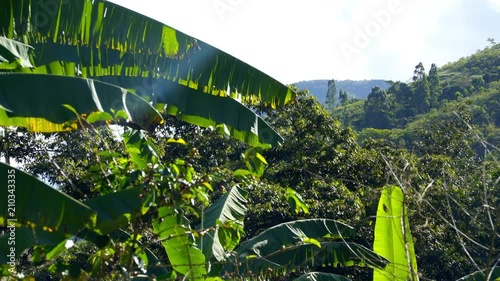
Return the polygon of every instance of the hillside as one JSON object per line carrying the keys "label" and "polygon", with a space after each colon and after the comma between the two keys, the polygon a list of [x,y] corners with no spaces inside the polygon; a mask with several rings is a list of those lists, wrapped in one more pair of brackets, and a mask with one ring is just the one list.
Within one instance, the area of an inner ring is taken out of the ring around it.
{"label": "hillside", "polygon": [[[387,89],[391,85],[384,80],[335,80],[337,89],[337,91],[343,90],[347,92],[351,97],[359,99],[365,99],[369,94],[372,88],[377,86],[383,89]],[[293,83],[300,89],[304,89],[309,90],[309,92],[317,98],[320,102],[324,104],[326,99],[327,88],[328,80],[324,79],[325,80],[314,80],[304,81]]]}
{"label": "hillside", "polygon": [[[351,127],[358,131],[360,141],[369,137],[389,139],[408,148],[412,148],[416,140],[415,136],[417,131],[425,131],[431,126],[448,122],[463,123],[464,120],[478,129],[482,139],[487,141],[496,146],[500,145],[500,43],[474,54],[438,68],[434,65],[427,73],[420,63],[414,71],[414,81],[410,83],[392,82],[390,87],[383,89],[373,89],[366,99],[338,107],[332,113],[343,125]],[[460,121],[456,118],[459,114]]]}

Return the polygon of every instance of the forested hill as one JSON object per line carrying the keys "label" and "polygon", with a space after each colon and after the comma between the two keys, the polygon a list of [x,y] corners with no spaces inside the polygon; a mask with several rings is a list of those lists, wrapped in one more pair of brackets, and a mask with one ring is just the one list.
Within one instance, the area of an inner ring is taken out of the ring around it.
{"label": "forested hill", "polygon": [[453,123],[457,125],[465,120],[479,131],[483,139],[497,145],[500,144],[500,43],[488,47],[470,56],[448,64],[440,68],[433,64],[427,72],[420,62],[413,71],[413,81],[409,83],[399,82],[391,82],[390,87],[386,89],[374,87],[366,100],[350,101],[332,109],[332,114],[345,126],[351,127],[359,132],[360,140],[370,137],[390,139],[409,148],[416,142],[416,131],[425,131],[431,126],[440,126],[444,129]]}
{"label": "forested hill", "polygon": [[[384,80],[335,80],[337,88],[337,93],[341,90],[346,91],[351,98],[361,99],[365,99],[371,91],[372,88],[377,86],[383,89],[387,89],[391,85]],[[307,81],[303,81],[294,83],[299,89],[304,89],[309,90],[309,92],[317,98],[320,102],[324,104],[326,100],[326,95],[328,87],[328,80],[311,80]]]}

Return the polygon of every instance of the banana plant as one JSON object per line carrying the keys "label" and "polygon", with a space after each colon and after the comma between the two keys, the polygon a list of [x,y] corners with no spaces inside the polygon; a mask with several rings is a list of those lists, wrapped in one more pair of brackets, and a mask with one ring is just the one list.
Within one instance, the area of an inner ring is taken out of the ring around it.
{"label": "banana plant", "polygon": [[343,276],[334,274],[318,272],[311,272],[303,275],[298,278],[294,279],[294,281],[350,281],[352,280]]}
{"label": "banana plant", "polygon": [[[53,251],[60,244],[73,237],[87,236],[89,229],[94,233],[88,237],[95,237],[108,234],[126,226],[144,211],[151,198],[142,195],[145,191],[139,188],[130,189],[103,196],[84,202],[80,202],[48,185],[35,177],[4,163],[0,163],[0,180],[7,182],[10,174],[14,180],[9,188],[1,188],[0,195],[4,198],[10,199],[11,204],[0,204],[0,224],[7,227],[7,235],[0,236],[0,249],[4,253],[10,252],[9,247],[14,246],[16,258],[20,256],[23,251],[34,245],[40,245],[47,247],[46,251],[49,258],[58,254]],[[1,255],[0,264],[7,264],[6,255]],[[11,231],[15,234],[13,242],[8,243]],[[58,249],[59,254],[62,249]]]}
{"label": "banana plant", "polygon": [[364,246],[347,240],[356,235],[353,228],[337,221],[328,219],[307,219],[283,223],[267,229],[257,236],[246,241],[233,251],[232,257],[228,258],[229,262],[224,269],[224,274],[228,276],[248,276],[271,275],[276,276],[292,272],[298,272],[309,269],[320,268],[327,266],[333,267],[342,266],[364,266],[382,269],[388,261]]}
{"label": "banana plant", "polygon": [[[7,126],[25,127],[34,132],[60,132],[78,129],[83,126],[75,114],[81,115],[83,121],[93,113],[107,113],[109,117],[120,111],[125,113],[117,122],[133,124],[139,128],[149,131],[156,126],[163,123],[163,119],[156,109],[145,100],[123,88],[95,80],[76,77],[19,73],[0,73],[0,108],[0,125]],[[90,119],[84,124],[94,122]]]}
{"label": "banana plant", "polygon": [[417,269],[417,265],[413,242],[410,230],[407,211],[402,190],[396,186],[385,186],[382,191],[377,210],[375,229],[374,245],[373,246],[374,252],[387,259],[390,263],[384,269],[374,269],[373,281],[389,281],[418,280]]}
{"label": "banana plant", "polygon": [[[142,270],[148,276],[154,275],[163,281],[179,275],[193,281],[206,276],[228,276],[236,272],[241,275],[259,275],[287,273],[308,268],[320,268],[324,266],[368,266],[382,269],[387,261],[363,246],[346,240],[354,235],[354,229],[342,223],[325,219],[318,219],[295,221],[275,226],[240,245],[243,221],[247,208],[244,190],[236,186],[211,205],[204,214],[202,222],[197,228],[191,228],[189,222],[182,211],[171,205],[160,206],[165,200],[158,191],[152,192],[144,187],[126,189],[85,201],[80,202],[49,186],[36,178],[6,164],[0,163],[0,180],[7,181],[9,175],[15,175],[15,188],[0,190],[1,198],[13,198],[16,207],[0,204],[0,225],[7,225],[7,235],[0,235],[0,251],[10,253],[9,233],[15,226],[15,256],[19,257],[23,251],[35,245],[35,253],[47,260],[53,260],[66,250],[68,241],[87,240],[100,248],[99,252],[89,260],[93,268],[102,267],[104,256],[109,255],[109,245],[124,241],[130,255],[139,260],[136,271]],[[168,261],[158,259],[147,247],[141,246],[137,234],[126,233],[122,230],[131,224],[144,222],[152,219],[152,230],[164,248]],[[320,274],[321,280],[346,280],[338,276]],[[8,256],[0,256],[0,264],[9,264]],[[308,280],[317,276],[313,274],[302,277]],[[169,195],[176,192],[168,189]],[[231,223],[240,224],[236,228]]]}
{"label": "banana plant", "polygon": [[[97,84],[96,80],[124,89],[144,98],[156,108],[181,117],[184,121],[207,127],[222,127],[221,131],[252,145],[264,143],[277,144],[282,138],[252,111],[239,102],[243,101],[254,104],[264,104],[274,107],[293,101],[295,95],[294,91],[262,72],[224,52],[166,25],[112,3],[101,0],[67,0],[63,1],[23,0],[15,1],[9,0],[0,2],[0,29],[4,35],[0,40],[0,72],[18,72],[42,75],[54,75],[56,83],[63,83],[61,76],[85,78],[88,84]],[[15,124],[35,130],[45,116],[31,116],[28,109],[20,112],[8,108],[13,104],[5,101],[8,96],[14,103],[23,105],[26,100],[13,98],[22,90],[10,87],[0,92],[0,115],[7,115],[10,119],[0,118],[0,125],[8,126],[13,124],[12,118],[17,118]],[[57,95],[53,102],[59,108],[55,113],[67,114],[60,101],[67,96],[71,96],[78,85],[66,85],[64,96]],[[147,115],[142,118],[151,123],[140,127],[151,130],[162,121]],[[38,84],[39,88],[32,88],[30,97],[38,96],[44,97],[48,91]],[[21,77],[28,88],[33,78],[27,75]],[[97,107],[100,112],[110,109]],[[78,112],[89,115],[88,110]]]}
{"label": "banana plant", "polygon": [[[113,122],[149,132],[164,123],[158,111],[179,116],[182,120],[196,125],[214,128],[251,145],[276,144],[283,139],[268,124],[242,103],[262,104],[274,107],[293,101],[295,93],[278,81],[228,54],[159,22],[109,2],[100,0],[7,0],[0,3],[0,126],[25,127],[34,132],[56,132],[77,129],[101,122],[105,124]],[[21,241],[14,250],[17,257],[26,248],[35,245],[40,246],[44,255],[53,257],[60,253],[65,239],[85,234],[91,240],[96,237],[110,237],[121,227],[126,226],[145,214],[148,208],[144,203],[151,193],[144,194],[138,189],[122,190],[85,202],[79,202],[47,186],[33,177],[2,163],[2,172],[16,171],[16,179],[24,184],[15,191],[3,187],[0,194],[16,193],[15,229]],[[203,274],[205,265],[186,268],[185,261],[195,257],[205,260],[189,238],[169,239],[161,233],[185,233],[186,229],[180,229],[177,224],[165,224],[160,221],[154,228],[156,234],[165,239],[162,243],[174,260],[172,266],[176,272],[188,276]],[[129,146],[127,151],[140,170],[146,167],[141,151]],[[9,226],[9,207],[2,205],[0,209],[0,225]],[[131,235],[131,247],[137,244],[137,235]],[[94,264],[104,264],[103,259],[96,256]],[[181,248],[188,250],[176,253],[171,252]],[[147,255],[133,252],[139,255],[146,259]]]}
{"label": "banana plant", "polygon": [[[7,225],[6,234],[0,235],[0,251],[10,253],[9,231],[15,232],[15,249],[14,256],[19,257],[23,251],[34,246],[35,256],[38,260],[53,260],[65,252],[69,241],[87,240],[100,249],[88,261],[92,266],[92,273],[97,277],[104,264],[117,263],[115,256],[136,261],[125,273],[133,280],[136,272],[142,272],[141,276],[155,276],[161,280],[170,280],[180,275],[191,281],[209,276],[214,278],[234,275],[245,276],[261,276],[306,271],[313,268],[320,269],[325,266],[367,266],[382,269],[388,261],[361,245],[347,241],[356,234],[352,227],[333,220],[323,219],[299,220],[272,227],[240,245],[240,240],[243,234],[243,222],[247,209],[247,193],[240,186],[235,186],[213,203],[203,212],[200,224],[194,228],[186,217],[194,198],[207,198],[200,188],[210,189],[210,185],[203,181],[198,181],[193,169],[184,160],[166,167],[159,165],[158,169],[147,173],[148,165],[144,166],[142,157],[151,157],[150,163],[158,163],[153,155],[155,149],[146,149],[153,144],[144,141],[144,135],[125,133],[126,152],[140,154],[130,159],[133,169],[140,169],[144,175],[134,188],[122,189],[82,202],[78,201],[59,191],[32,176],[6,164],[0,163],[0,180],[8,183],[9,175],[15,175],[11,186],[0,190],[0,196],[11,200],[13,206],[0,205],[0,225]],[[145,223],[149,224],[155,240],[161,243],[169,261],[161,260],[139,241],[144,231],[141,227]],[[310,273],[301,278],[308,280],[346,280],[331,274]],[[102,162],[106,156],[118,158],[114,153],[100,153]],[[9,256],[1,256],[0,264],[9,264]],[[147,182],[148,177],[156,177],[158,181],[155,185]],[[121,254],[116,252],[120,247],[124,248]],[[113,159],[122,163],[125,159]],[[259,174],[258,168],[252,172]],[[118,244],[123,246],[111,247]]]}
{"label": "banana plant", "polygon": [[[0,126],[21,126],[35,132],[52,132],[77,129],[96,122],[114,122],[150,132],[163,123],[158,111],[179,116],[185,121],[196,125],[216,128],[251,145],[276,144],[282,139],[271,127],[242,103],[275,107],[294,101],[295,92],[269,76],[226,53],[157,21],[103,0],[7,0],[0,2],[0,98]],[[189,171],[178,172],[188,166],[183,161],[164,169],[167,174],[155,173],[162,181],[159,190],[152,191],[146,186],[120,190],[81,203],[50,187],[33,177],[5,164],[0,164],[2,178],[14,170],[17,182],[15,191],[6,187],[1,189],[2,199],[16,194],[15,220],[10,220],[11,206],[0,205],[0,224],[9,227],[13,224],[17,235],[15,253],[17,257],[25,249],[34,245],[49,259],[55,257],[66,248],[66,241],[76,237],[89,240],[99,246],[99,252],[91,258],[97,272],[105,263],[116,262],[110,256],[121,257],[118,252],[111,253],[107,245],[125,228],[146,219],[152,220],[152,231],[167,253],[171,269],[159,273],[166,275],[173,271],[188,279],[199,279],[208,272],[207,259],[223,260],[223,251],[232,252],[237,262],[228,264],[220,274],[234,272],[261,274],[270,269],[277,273],[297,268],[331,265],[365,265],[382,268],[387,262],[363,246],[342,240],[353,236],[353,228],[334,221],[326,220],[297,221],[277,226],[237,247],[240,232],[232,232],[225,226],[244,217],[244,192],[236,188],[206,213],[206,219],[199,229],[200,233],[208,227],[207,238],[199,239],[184,215],[189,204],[181,204],[182,200],[206,199],[202,189],[208,187],[188,180]],[[153,256],[141,250],[138,232],[127,236],[122,254],[131,261],[139,260],[153,267],[146,272],[154,272]],[[128,151],[139,170],[146,169],[140,149],[128,147]],[[2,235],[0,243],[4,248],[10,236]],[[10,262],[3,256],[0,263]]]}
{"label": "banana plant", "polygon": [[[240,242],[243,226],[243,222],[247,209],[247,192],[238,186],[234,186],[220,198],[205,210],[200,224],[195,228],[202,233],[197,242],[200,249],[208,260],[213,258],[218,262],[226,261],[226,251],[232,251]],[[227,225],[229,222],[234,224]],[[237,227],[233,227],[235,223]]]}
{"label": "banana plant", "polygon": [[[0,180],[10,184],[0,190],[0,196],[7,199],[9,204],[0,204],[0,225],[4,227],[0,233],[0,251],[17,258],[28,248],[34,247],[36,260],[53,260],[66,251],[68,241],[86,240],[98,247],[99,251],[89,261],[93,268],[93,274],[98,275],[105,263],[119,262],[108,257],[114,255],[128,258],[131,262],[126,272],[132,279],[134,272],[142,272],[159,277],[163,276],[161,280],[172,278],[179,274],[188,278],[197,278],[205,274],[205,257],[194,244],[194,240],[190,238],[190,227],[182,213],[183,200],[176,199],[179,195],[178,185],[182,177],[182,185],[196,185],[192,175],[187,176],[192,168],[187,167],[181,161],[153,174],[159,182],[154,190],[142,180],[137,181],[136,187],[119,190],[82,202],[76,200],[41,181],[35,177],[4,163],[0,163]],[[139,226],[148,221],[152,230],[163,245],[170,261],[160,260],[146,247],[140,245],[140,237],[144,234]],[[126,150],[131,153],[136,150],[147,154],[146,147],[153,145],[145,141],[139,136],[133,135],[128,137]],[[0,272],[6,274],[5,268],[14,268],[15,262],[3,254],[0,258]],[[198,186],[186,186],[183,196],[199,195],[206,184]],[[133,156],[129,160],[133,169],[141,167],[143,160]],[[125,248],[123,254],[115,253],[121,247]],[[127,158],[113,159],[117,162],[125,162]],[[130,177],[136,170],[125,172]],[[129,229],[135,230],[130,233],[123,231]],[[119,247],[112,247],[117,244],[124,245]],[[169,270],[164,266],[169,264]],[[104,160],[104,153],[100,160]],[[112,158],[117,157],[111,153]]]}

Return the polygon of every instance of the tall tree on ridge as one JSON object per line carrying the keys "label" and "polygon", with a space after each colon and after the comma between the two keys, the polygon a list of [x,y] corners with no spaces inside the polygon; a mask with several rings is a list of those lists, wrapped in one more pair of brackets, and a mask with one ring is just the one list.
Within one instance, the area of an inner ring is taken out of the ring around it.
{"label": "tall tree on ridge", "polygon": [[345,105],[348,104],[349,99],[346,91],[341,89],[339,91],[339,101],[341,105]]}
{"label": "tall tree on ridge", "polygon": [[328,88],[326,96],[326,104],[327,110],[331,113],[335,107],[337,93],[336,84],[334,79],[328,81]]}
{"label": "tall tree on ridge", "polygon": [[427,112],[430,108],[431,104],[430,103],[430,90],[429,85],[423,64],[421,62],[415,67],[413,79],[414,99],[415,103],[414,106],[416,110],[416,114],[421,114]]}
{"label": "tall tree on ridge", "polygon": [[438,106],[439,99],[442,93],[442,88],[440,84],[440,80],[438,74],[438,70],[436,64],[432,63],[431,67],[429,71],[428,82],[430,90],[430,105],[433,109],[434,108]]}

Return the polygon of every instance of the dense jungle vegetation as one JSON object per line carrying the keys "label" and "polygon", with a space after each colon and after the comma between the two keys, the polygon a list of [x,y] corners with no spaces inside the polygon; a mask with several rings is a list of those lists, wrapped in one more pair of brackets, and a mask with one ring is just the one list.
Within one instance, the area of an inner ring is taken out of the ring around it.
{"label": "dense jungle vegetation", "polygon": [[344,90],[339,97],[330,94],[326,108],[306,91],[279,82],[231,56],[160,23],[105,1],[63,1],[47,17],[46,25],[37,20],[43,1],[1,2],[0,7],[0,29],[8,31],[0,39],[0,155],[5,163],[0,163],[1,199],[15,200],[0,203],[0,272],[4,279],[45,280],[493,280],[500,277],[499,199],[500,195],[499,125],[500,121],[500,45],[493,45],[480,52],[438,69],[434,64],[427,73],[421,63],[416,66],[412,83],[392,82],[386,91],[375,86],[366,100],[352,100]]}

